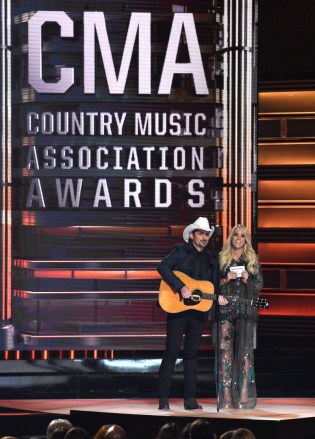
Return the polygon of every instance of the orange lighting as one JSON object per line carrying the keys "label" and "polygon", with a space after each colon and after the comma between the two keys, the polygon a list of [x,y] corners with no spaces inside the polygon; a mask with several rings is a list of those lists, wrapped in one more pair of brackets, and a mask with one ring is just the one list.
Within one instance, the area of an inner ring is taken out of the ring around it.
{"label": "orange lighting", "polygon": [[134,270],[132,271],[128,271],[127,274],[127,279],[160,279],[160,277],[159,273],[155,270]]}
{"label": "orange lighting", "polygon": [[126,278],[126,274],[125,270],[110,271],[96,270],[74,270],[73,273],[73,278],[78,279],[118,279],[123,280]]}
{"label": "orange lighting", "polygon": [[258,243],[258,252],[262,263],[280,263],[285,264],[289,263],[294,264],[304,263],[305,264],[310,263],[315,264],[315,244],[311,243]]}
{"label": "orange lighting", "polygon": [[71,279],[72,277],[72,271],[70,270],[51,270],[47,269],[43,270],[39,269],[41,270],[32,270],[33,275],[29,277],[40,278],[63,278]]}
{"label": "orange lighting", "polygon": [[315,228],[315,206],[293,206],[258,206],[258,228],[290,228],[294,229],[301,228]]}
{"label": "orange lighting", "polygon": [[260,314],[264,315],[283,316],[301,316],[310,317],[315,316],[315,294],[294,294],[274,293],[270,294],[262,293],[261,296],[267,299],[270,305],[268,309],[264,310],[260,310]]}
{"label": "orange lighting", "polygon": [[258,182],[258,194],[259,202],[279,202],[283,201],[298,202],[315,202],[315,180],[263,180]]}
{"label": "orange lighting", "polygon": [[314,114],[315,91],[284,91],[262,92],[259,93],[259,98],[258,110],[260,115],[264,114],[279,114],[277,113],[286,114],[290,113],[301,114],[307,114],[309,113]]}
{"label": "orange lighting", "polygon": [[[161,277],[156,270],[87,270],[81,269],[83,270],[67,270],[59,269],[61,270],[49,269],[37,269],[35,270],[30,270],[29,277],[40,278],[50,278],[73,279],[112,279],[116,280],[133,279],[158,279]],[[18,290],[14,293],[17,295],[23,295],[23,291]]]}
{"label": "orange lighting", "polygon": [[36,224],[36,217],[35,212],[27,211],[23,211],[22,214],[22,225],[29,226],[35,226]]}
{"label": "orange lighting", "polygon": [[280,165],[278,166],[293,165],[315,165],[315,145],[313,142],[309,142],[289,143],[282,142],[280,143],[269,143],[265,144],[261,143],[259,144],[258,153],[258,165],[261,166]]}
{"label": "orange lighting", "polygon": [[29,262],[28,260],[14,259],[13,263],[15,267],[24,268],[28,268],[29,266]]}

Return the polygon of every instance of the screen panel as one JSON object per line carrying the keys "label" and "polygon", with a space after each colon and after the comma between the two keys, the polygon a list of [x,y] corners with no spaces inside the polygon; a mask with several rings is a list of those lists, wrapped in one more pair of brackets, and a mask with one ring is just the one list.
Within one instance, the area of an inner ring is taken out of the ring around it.
{"label": "screen panel", "polygon": [[221,246],[222,156],[222,91],[218,85],[216,48],[221,44],[222,27],[207,1],[169,2],[114,2],[103,1],[66,3],[54,0],[46,2],[28,1],[12,1],[13,50],[12,55],[12,120],[16,121],[12,134],[13,158],[13,233],[12,240],[13,261],[12,322],[16,329],[16,349],[130,348],[130,336],[134,348],[160,348],[164,334],[164,314],[155,306],[160,281],[155,267],[172,245],[182,240],[182,229],[200,216],[205,216],[217,227],[212,244],[216,249]]}

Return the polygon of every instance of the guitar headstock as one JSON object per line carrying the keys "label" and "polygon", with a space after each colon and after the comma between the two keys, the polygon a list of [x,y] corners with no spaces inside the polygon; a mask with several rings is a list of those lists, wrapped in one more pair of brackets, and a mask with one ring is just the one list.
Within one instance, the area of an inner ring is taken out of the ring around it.
{"label": "guitar headstock", "polygon": [[252,305],[258,307],[256,308],[267,309],[269,308],[269,302],[264,298],[259,298],[257,299],[252,301]]}

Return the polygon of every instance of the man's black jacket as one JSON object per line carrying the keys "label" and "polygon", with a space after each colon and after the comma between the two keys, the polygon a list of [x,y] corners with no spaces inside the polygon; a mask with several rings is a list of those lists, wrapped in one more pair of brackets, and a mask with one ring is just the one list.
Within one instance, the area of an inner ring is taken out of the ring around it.
{"label": "man's black jacket", "polygon": [[210,250],[206,248],[200,252],[195,248],[192,242],[175,245],[172,249],[169,254],[165,256],[158,266],[157,269],[163,280],[171,286],[174,290],[179,291],[185,285],[172,271],[179,271],[184,273],[196,280],[207,280],[213,283],[215,289],[215,293],[219,295],[219,268],[217,256]]}

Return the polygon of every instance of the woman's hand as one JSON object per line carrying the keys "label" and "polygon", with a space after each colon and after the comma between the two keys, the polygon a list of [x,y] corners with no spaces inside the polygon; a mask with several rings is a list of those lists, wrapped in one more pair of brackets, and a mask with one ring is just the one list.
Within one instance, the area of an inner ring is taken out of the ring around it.
{"label": "woman's hand", "polygon": [[248,271],[244,270],[242,273],[242,279],[243,283],[247,284],[247,282],[249,275]]}
{"label": "woman's hand", "polygon": [[235,279],[236,279],[237,276],[236,273],[229,271],[228,270],[226,277],[220,280],[222,281],[220,282],[221,286],[222,286],[230,281],[230,280]]}
{"label": "woman's hand", "polygon": [[233,280],[237,278],[237,274],[236,272],[228,271],[227,274],[227,281],[230,282],[228,281]]}
{"label": "woman's hand", "polygon": [[228,304],[228,302],[224,297],[223,295],[219,295],[218,297],[218,301],[219,305],[225,306],[224,305]]}

